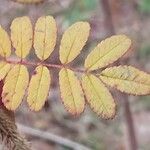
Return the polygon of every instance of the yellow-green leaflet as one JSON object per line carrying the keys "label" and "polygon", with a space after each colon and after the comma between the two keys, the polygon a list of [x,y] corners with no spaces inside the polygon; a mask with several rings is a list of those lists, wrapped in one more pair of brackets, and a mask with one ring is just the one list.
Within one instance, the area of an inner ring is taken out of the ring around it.
{"label": "yellow-green leaflet", "polygon": [[116,113],[116,105],[112,96],[108,90],[102,82],[98,78],[93,75],[83,75],[82,78],[82,87],[83,87],[86,98],[92,110],[98,114],[101,117],[105,119],[109,119],[114,117]]}
{"label": "yellow-green leaflet", "polygon": [[11,54],[11,42],[7,33],[0,25],[0,56],[5,57],[9,57]]}
{"label": "yellow-green leaflet", "polygon": [[28,55],[30,50],[32,46],[33,38],[33,31],[31,22],[29,18],[25,16],[24,17],[20,17],[16,18],[13,20],[10,29],[11,27],[11,36],[12,44],[15,49],[15,52],[18,57],[24,58]]}
{"label": "yellow-green leaflet", "polygon": [[99,43],[95,48],[87,57],[85,61],[85,68],[91,71],[94,70],[104,67],[108,66],[107,65],[112,63],[119,59],[130,47],[131,45],[131,41],[127,36],[123,35],[116,35],[108,38]]}
{"label": "yellow-green leaflet", "polygon": [[9,72],[6,77],[4,83],[2,95],[2,100],[6,108],[10,110],[14,110],[19,106],[22,101],[23,97],[25,93],[25,91],[28,85],[29,79],[29,75],[26,67],[22,65],[15,65]]}
{"label": "yellow-green leaflet", "polygon": [[72,115],[76,115],[76,116],[80,114],[84,111],[85,103],[83,92],[81,87],[79,81],[75,75],[74,72],[68,69],[63,68],[63,70],[62,68],[59,74],[59,81],[61,96],[63,103],[68,112],[72,114]]}
{"label": "yellow-green leaflet", "polygon": [[116,67],[112,67],[108,68],[101,72],[100,76],[101,80],[112,87],[114,87],[123,92],[129,93],[130,94],[141,95],[150,94],[150,74],[148,74],[135,68],[131,66],[118,66]]}
{"label": "yellow-green leaflet", "polygon": [[11,65],[5,62],[1,61],[0,64],[0,80],[4,79],[4,78],[7,74],[11,68]]}
{"label": "yellow-green leaflet", "polygon": [[36,68],[29,84],[27,100],[29,106],[31,110],[38,111],[40,110],[45,103],[46,99],[48,95],[50,85],[51,81],[50,73],[47,67],[45,67],[41,65]]}
{"label": "yellow-green leaflet", "polygon": [[76,58],[79,54],[81,51],[87,40],[89,35],[90,27],[89,23],[85,22],[78,22],[74,24],[67,29],[63,35],[60,46],[60,53],[59,51],[60,59],[61,63],[66,64],[70,62]]}
{"label": "yellow-green leaflet", "polygon": [[35,52],[38,58],[42,60],[44,60],[48,58],[53,51],[56,43],[57,32],[56,23],[53,17],[51,16],[43,16],[39,18],[36,23],[34,33],[34,44]]}

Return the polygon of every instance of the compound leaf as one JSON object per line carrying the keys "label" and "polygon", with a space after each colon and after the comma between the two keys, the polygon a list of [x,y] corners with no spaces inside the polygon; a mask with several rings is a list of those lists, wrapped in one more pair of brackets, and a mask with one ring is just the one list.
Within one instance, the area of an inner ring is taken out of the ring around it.
{"label": "compound leaf", "polygon": [[148,74],[135,68],[131,66],[118,66],[116,67],[112,67],[108,68],[101,72],[100,76],[101,80],[112,87],[114,87],[123,92],[129,93],[130,94],[141,95],[150,94],[150,74]]}
{"label": "compound leaf", "polygon": [[22,100],[25,93],[25,91],[28,85],[29,79],[29,75],[26,67],[22,65],[16,64],[18,65],[16,65],[10,70],[5,79],[3,89],[2,96],[2,100],[6,108],[10,110],[15,110],[20,104]]}
{"label": "compound leaf", "polygon": [[66,64],[70,62],[74,59],[75,59],[82,49],[85,44],[87,40],[89,35],[90,27],[89,23],[85,22],[78,22],[74,24],[67,29],[63,35],[60,46],[60,61],[64,64]]}
{"label": "compound leaf", "polygon": [[103,118],[105,119],[109,119],[114,117],[116,113],[116,105],[112,96],[108,90],[102,82],[98,78],[93,75],[83,75],[82,78],[82,84],[86,98],[90,106],[93,110],[95,112]]}
{"label": "compound leaf", "polygon": [[29,84],[27,100],[29,106],[31,110],[38,111],[40,110],[45,103],[45,101],[48,95],[51,79],[50,74],[48,68],[41,65],[36,68]]}
{"label": "compound leaf", "polygon": [[11,42],[7,33],[0,25],[0,56],[5,57],[5,58],[10,56],[11,54]]}
{"label": "compound leaf", "polygon": [[1,61],[0,64],[0,80],[4,79],[4,78],[10,70],[11,69],[11,65],[5,62]]}
{"label": "compound leaf", "polygon": [[56,42],[57,32],[56,23],[53,17],[51,16],[42,16],[44,17],[40,17],[37,21],[35,26],[34,37],[34,46],[36,54],[37,55],[39,59],[44,60],[48,58],[54,49]]}
{"label": "compound leaf", "polygon": [[30,50],[32,46],[33,38],[33,33],[32,26],[31,22],[29,18],[25,16],[26,17],[19,17],[14,19],[12,23],[10,29],[11,27],[11,36],[12,44],[15,49],[15,51],[16,55],[22,58],[24,58],[28,55]]}
{"label": "compound leaf", "polygon": [[68,69],[63,68],[63,70],[62,68],[59,74],[59,80],[61,95],[62,100],[66,109],[67,109],[67,111],[73,115],[77,115],[76,116],[80,114],[84,111],[85,103],[83,92],[79,81],[75,75],[74,72]]}
{"label": "compound leaf", "polygon": [[123,35],[114,35],[116,36],[111,36],[111,37],[104,40],[96,46],[94,50],[88,55],[85,61],[85,68],[91,71],[94,70],[104,67],[105,67],[109,64],[113,63],[114,62],[118,59],[129,49],[131,45],[131,41],[127,36]]}

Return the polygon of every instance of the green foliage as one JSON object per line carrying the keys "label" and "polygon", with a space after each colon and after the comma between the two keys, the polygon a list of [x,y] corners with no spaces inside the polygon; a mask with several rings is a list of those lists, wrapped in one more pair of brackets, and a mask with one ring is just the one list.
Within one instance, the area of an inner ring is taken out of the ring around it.
{"label": "green foliage", "polygon": [[66,18],[65,18],[67,22],[68,20],[69,24],[71,24],[79,20],[85,20],[89,18],[89,12],[90,12],[96,8],[97,4],[97,0],[79,0],[81,1],[77,1],[74,6],[73,9],[72,9],[65,13]]}
{"label": "green foliage", "polygon": [[91,148],[92,147],[93,150],[106,150],[106,146],[105,145],[102,137],[98,137],[97,135],[91,134],[93,135],[89,135],[88,140],[88,144]]}
{"label": "green foliage", "polygon": [[141,97],[138,101],[136,101],[134,105],[137,112],[138,111],[145,110],[149,111],[150,109],[150,96],[145,96]]}
{"label": "green foliage", "polygon": [[140,48],[142,49],[139,49],[138,53],[139,57],[143,59],[148,58],[150,57],[150,45],[149,44],[145,44]]}
{"label": "green foliage", "polygon": [[139,4],[139,8],[142,12],[146,13],[150,13],[150,0],[140,0]]}

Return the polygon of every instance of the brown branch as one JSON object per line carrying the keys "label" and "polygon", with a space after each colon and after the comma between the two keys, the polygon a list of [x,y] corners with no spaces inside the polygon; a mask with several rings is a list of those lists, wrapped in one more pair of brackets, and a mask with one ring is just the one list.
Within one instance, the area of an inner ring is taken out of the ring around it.
{"label": "brown branch", "polygon": [[129,102],[128,97],[128,96],[124,94],[122,95],[124,107],[124,115],[126,120],[126,124],[128,132],[128,136],[129,140],[128,140],[130,147],[131,150],[137,150],[137,142],[134,128],[134,124],[131,111]]}
{"label": "brown branch", "polygon": [[103,11],[104,15],[104,19],[105,27],[107,31],[108,36],[109,35],[111,35],[115,34],[115,29],[113,23],[113,21],[111,13],[109,4],[108,0],[100,0],[100,3],[102,6]]}
{"label": "brown branch", "polygon": [[[132,116],[131,110],[130,109],[129,100],[128,96],[124,94],[120,94],[120,98],[121,96],[123,100],[124,110],[124,115],[126,120],[126,124],[128,133],[128,139],[130,140],[128,140],[130,144],[130,149],[133,150],[137,150],[138,145],[137,142],[135,132],[134,126],[134,122]],[[108,34],[115,34],[115,25],[113,23],[113,15],[115,15],[111,13],[110,2],[109,0],[100,0],[100,4],[101,4],[103,9],[106,25],[106,29],[107,27]],[[117,1],[112,2],[111,0],[111,4],[116,4],[115,2]],[[118,13],[120,13],[119,11]]]}
{"label": "brown branch", "polygon": [[25,126],[21,124],[17,124],[19,130],[24,133],[30,135],[40,138],[51,141],[52,142],[56,143],[60,145],[65,146],[74,150],[91,150],[91,149],[85,146],[78,143],[72,141],[63,137],[47,132],[42,131],[37,129],[34,129],[30,127]]}

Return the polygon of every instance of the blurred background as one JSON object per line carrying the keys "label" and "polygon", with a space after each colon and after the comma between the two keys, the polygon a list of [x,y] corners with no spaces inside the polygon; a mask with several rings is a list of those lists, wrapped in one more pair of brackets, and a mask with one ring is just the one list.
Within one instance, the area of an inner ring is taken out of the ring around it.
{"label": "blurred background", "polygon": [[[60,97],[58,83],[58,70],[53,68],[53,79],[49,96],[44,108],[39,112],[34,112],[30,111],[26,103],[26,98],[24,102],[15,113],[16,121],[19,125],[19,131],[30,141],[33,150],[100,150],[150,150],[150,96],[129,96],[120,94],[117,90],[110,89],[112,92],[118,106],[117,116],[112,120],[103,120],[100,118],[87,106],[85,111],[79,118],[75,118],[69,115],[64,108],[61,102]],[[131,38],[133,42],[131,50],[120,60],[116,64],[130,64],[147,72],[150,72],[150,0],[45,0],[44,3],[28,5],[16,3],[10,0],[0,0],[0,23],[10,34],[10,30],[9,28],[12,20],[16,17],[25,15],[29,16],[34,24],[38,17],[45,15],[50,15],[54,16],[57,22],[58,30],[58,34],[57,45],[54,52],[47,61],[52,63],[59,64],[58,53],[60,40],[64,31],[72,24],[77,21],[82,21],[80,20],[88,21],[91,25],[91,31],[89,39],[81,54],[71,65],[75,67],[82,67],[87,54],[92,50],[94,46],[102,40],[114,34],[126,34]],[[26,59],[30,60],[37,59],[33,51],[32,51],[30,56]],[[34,68],[30,68],[31,72]]]}

